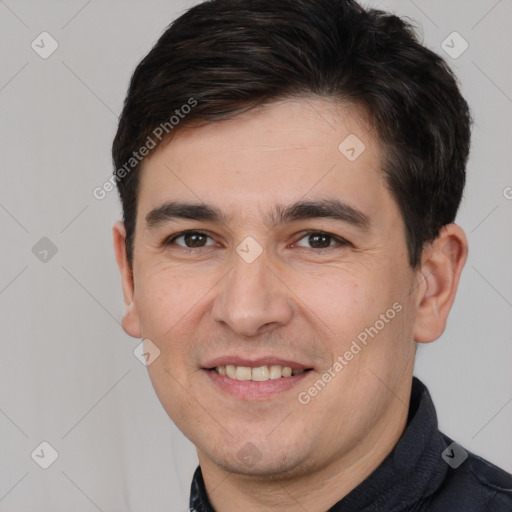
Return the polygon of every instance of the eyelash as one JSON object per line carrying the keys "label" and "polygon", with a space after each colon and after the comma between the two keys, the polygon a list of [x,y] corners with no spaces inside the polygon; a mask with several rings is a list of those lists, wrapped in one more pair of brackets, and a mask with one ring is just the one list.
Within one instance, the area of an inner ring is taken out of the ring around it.
{"label": "eyelash", "polygon": [[[353,244],[343,238],[324,231],[314,230],[310,230],[303,233],[301,237],[297,241],[292,244],[293,245],[307,237],[313,234],[318,235],[325,236],[337,242],[338,246],[353,247]],[[198,230],[185,230],[167,238],[162,242],[162,246],[167,246],[176,245],[174,242],[178,239],[188,234],[197,234],[212,239],[212,237],[205,232]],[[195,248],[186,247],[186,246],[177,245],[179,248],[188,254],[189,253],[196,252],[201,249],[207,249],[214,246],[212,245]],[[336,245],[323,248],[309,248],[316,252],[321,252],[336,248]],[[299,246],[301,249],[307,248]]]}

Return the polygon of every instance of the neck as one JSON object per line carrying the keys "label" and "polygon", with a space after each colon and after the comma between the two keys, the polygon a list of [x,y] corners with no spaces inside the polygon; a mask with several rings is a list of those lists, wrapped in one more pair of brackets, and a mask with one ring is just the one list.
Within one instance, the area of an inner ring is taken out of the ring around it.
{"label": "neck", "polygon": [[331,507],[367,478],[383,461],[393,449],[403,432],[407,423],[408,408],[403,404],[408,404],[410,399],[410,389],[402,389],[400,395],[403,400],[394,399],[386,414],[362,440],[357,446],[323,466],[302,472],[298,471],[292,476],[274,476],[265,479],[248,475],[242,475],[229,472],[215,464],[202,453],[198,452],[199,461],[209,499],[216,512],[262,512],[270,509],[276,512],[287,512],[291,510],[306,510],[310,512],[323,512]]}

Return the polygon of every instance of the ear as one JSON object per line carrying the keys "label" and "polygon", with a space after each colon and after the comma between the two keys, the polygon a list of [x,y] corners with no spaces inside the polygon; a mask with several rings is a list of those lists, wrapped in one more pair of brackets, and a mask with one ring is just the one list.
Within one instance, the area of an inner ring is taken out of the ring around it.
{"label": "ear", "polygon": [[126,333],[131,336],[137,338],[141,337],[140,321],[138,311],[134,299],[134,282],[132,269],[128,261],[126,250],[126,231],[123,222],[117,222],[113,227],[113,241],[116,260],[120,271],[125,305],[125,312],[122,321],[122,326]]}
{"label": "ear", "polygon": [[422,343],[432,342],[440,337],[445,329],[448,315],[454,301],[461,273],[467,258],[468,248],[466,237],[462,228],[454,224],[449,224],[442,228],[438,237],[424,249],[419,274],[420,283],[416,291],[416,318],[413,332],[415,341]]}

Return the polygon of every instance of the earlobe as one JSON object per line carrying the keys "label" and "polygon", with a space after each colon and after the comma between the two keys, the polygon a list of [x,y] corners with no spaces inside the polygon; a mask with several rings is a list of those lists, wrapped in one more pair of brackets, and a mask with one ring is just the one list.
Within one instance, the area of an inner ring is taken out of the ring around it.
{"label": "earlobe", "polygon": [[439,236],[423,251],[423,258],[420,271],[423,282],[418,288],[416,319],[413,333],[415,341],[422,343],[426,343],[434,341],[440,337],[445,329],[449,312],[454,301],[461,273],[467,258],[468,248],[466,237],[462,228],[454,224],[449,224],[441,229]]}
{"label": "earlobe", "polygon": [[120,271],[125,305],[125,311],[122,321],[122,326],[127,334],[136,338],[140,338],[141,334],[140,321],[138,312],[135,301],[134,290],[134,282],[132,269],[128,261],[125,242],[126,238],[126,231],[123,222],[116,222],[112,229],[114,249],[117,263]]}

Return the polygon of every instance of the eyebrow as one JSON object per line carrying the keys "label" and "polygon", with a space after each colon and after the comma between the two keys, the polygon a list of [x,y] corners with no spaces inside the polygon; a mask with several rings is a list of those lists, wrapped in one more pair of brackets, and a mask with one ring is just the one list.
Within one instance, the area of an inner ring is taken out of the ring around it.
{"label": "eyebrow", "polygon": [[[269,216],[269,223],[273,228],[294,221],[318,218],[328,218],[347,223],[367,231],[371,225],[371,220],[366,214],[350,205],[337,200],[326,199],[311,201],[299,201],[290,205],[276,205]],[[202,203],[192,203],[172,201],[163,204],[151,210],[146,216],[146,229],[152,229],[177,219],[185,219],[199,221],[207,221],[227,225],[230,217],[217,207]]]}

